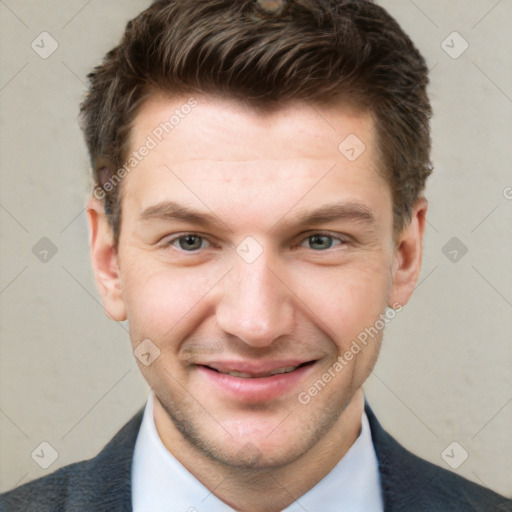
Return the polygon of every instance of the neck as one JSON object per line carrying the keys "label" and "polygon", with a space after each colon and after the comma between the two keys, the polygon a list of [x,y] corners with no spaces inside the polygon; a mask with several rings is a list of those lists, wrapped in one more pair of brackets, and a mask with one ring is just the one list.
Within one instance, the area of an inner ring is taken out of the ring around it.
{"label": "neck", "polygon": [[301,456],[288,464],[275,468],[246,468],[232,467],[210,458],[185,439],[176,428],[156,396],[154,398],[154,415],[157,431],[165,447],[187,470],[221,500],[236,510],[246,512],[279,512],[291,504],[311,489],[327,475],[345,455],[358,437],[361,429],[361,419],[364,408],[364,399],[362,389],[358,389],[332,428],[317,443]]}

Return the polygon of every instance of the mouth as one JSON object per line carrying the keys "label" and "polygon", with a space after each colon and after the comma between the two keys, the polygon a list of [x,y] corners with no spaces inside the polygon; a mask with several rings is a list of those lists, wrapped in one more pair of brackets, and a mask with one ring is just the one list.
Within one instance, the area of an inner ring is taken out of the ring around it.
{"label": "mouth", "polygon": [[195,365],[208,393],[212,397],[217,396],[221,399],[229,399],[244,403],[256,403],[267,402],[302,390],[308,377],[314,370],[317,360],[302,361],[292,360],[259,363],[235,361],[231,362],[211,362]]}
{"label": "mouth", "polygon": [[301,368],[314,364],[316,361],[312,360],[295,365],[279,366],[266,371],[242,371],[239,369],[234,369],[219,364],[205,365],[201,365],[210,370],[226,375],[239,378],[250,379],[261,379],[284,374],[291,373]]}

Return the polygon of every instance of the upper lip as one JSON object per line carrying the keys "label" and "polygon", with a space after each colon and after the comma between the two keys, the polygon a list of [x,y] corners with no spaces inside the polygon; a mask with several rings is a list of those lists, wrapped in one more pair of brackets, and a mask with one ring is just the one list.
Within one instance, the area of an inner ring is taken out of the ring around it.
{"label": "upper lip", "polygon": [[311,363],[316,361],[313,359],[282,359],[284,360],[261,361],[247,361],[237,360],[211,361],[197,364],[201,366],[206,366],[216,370],[222,373],[234,372],[250,374],[256,377],[270,374],[275,371],[285,368],[293,367],[297,367],[306,363]]}

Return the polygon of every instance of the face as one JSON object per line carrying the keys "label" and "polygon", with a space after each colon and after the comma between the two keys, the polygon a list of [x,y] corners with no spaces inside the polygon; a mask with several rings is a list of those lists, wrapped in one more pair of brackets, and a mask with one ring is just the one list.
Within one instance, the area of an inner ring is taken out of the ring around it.
{"label": "face", "polygon": [[[114,250],[102,207],[92,199],[88,208],[92,237],[93,266],[107,312],[116,320],[128,319],[133,350],[146,340],[147,364],[138,363],[142,372],[166,412],[167,427],[210,458],[232,466],[281,466],[298,458],[339,425],[341,415],[374,366],[381,345],[382,330],[349,360],[343,356],[362,332],[380,320],[390,304],[406,304],[420,267],[424,203],[415,209],[412,221],[396,242],[393,236],[392,198],[389,186],[381,176],[372,117],[342,106],[314,108],[304,103],[288,104],[269,114],[247,109],[230,100],[200,96],[192,109],[182,109],[188,98],[155,96],[144,105],[135,121],[130,141],[133,152],[152,139],[156,143],[130,171],[123,184],[122,223],[118,251]],[[188,112],[164,137],[157,128],[177,111]],[[366,147],[356,145],[354,153],[340,142],[355,135]],[[340,371],[339,356],[346,362]]]}

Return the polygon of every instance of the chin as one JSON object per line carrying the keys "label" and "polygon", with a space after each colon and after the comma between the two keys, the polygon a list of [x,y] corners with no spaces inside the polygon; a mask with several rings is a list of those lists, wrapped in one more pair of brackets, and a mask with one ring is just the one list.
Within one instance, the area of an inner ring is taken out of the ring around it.
{"label": "chin", "polygon": [[284,467],[292,463],[307,451],[308,447],[292,442],[288,438],[288,445],[281,444],[277,447],[275,443],[260,443],[248,441],[236,452],[232,451],[233,447],[232,445],[224,449],[220,446],[215,449],[211,450],[209,455],[214,457],[216,461],[233,468],[252,471],[259,470],[269,470]]}

